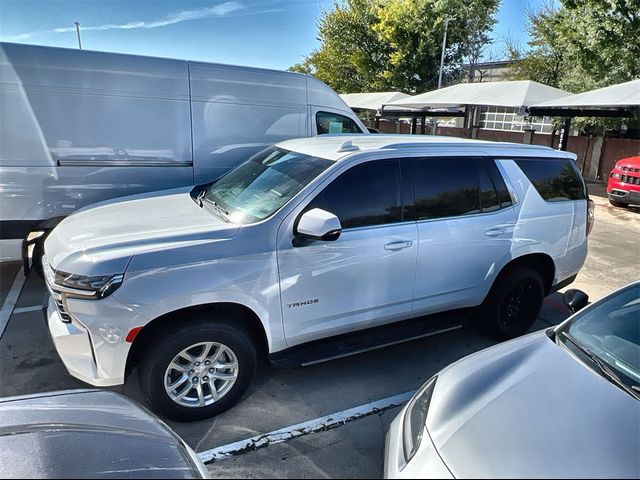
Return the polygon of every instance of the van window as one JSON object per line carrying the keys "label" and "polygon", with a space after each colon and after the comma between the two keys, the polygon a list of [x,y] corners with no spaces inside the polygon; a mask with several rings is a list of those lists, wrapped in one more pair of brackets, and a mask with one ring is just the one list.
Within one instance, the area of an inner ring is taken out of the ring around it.
{"label": "van window", "polygon": [[317,135],[328,134],[353,133],[363,133],[354,121],[349,117],[333,113],[325,112],[318,112],[316,115]]}
{"label": "van window", "polygon": [[411,165],[410,174],[414,182],[415,200],[418,220],[432,219],[480,213],[478,179],[474,158],[423,158],[410,160]]}
{"label": "van window", "polygon": [[584,185],[576,168],[572,160],[568,159],[517,159],[515,162],[529,179],[543,199],[550,202],[572,200],[579,200],[587,198]]}
{"label": "van window", "polygon": [[401,209],[399,180],[399,170],[397,162],[392,160],[383,160],[364,163],[356,166],[341,175],[328,186],[308,205],[306,210],[321,208],[334,214],[339,218],[343,228],[351,228],[386,224],[401,221]]}

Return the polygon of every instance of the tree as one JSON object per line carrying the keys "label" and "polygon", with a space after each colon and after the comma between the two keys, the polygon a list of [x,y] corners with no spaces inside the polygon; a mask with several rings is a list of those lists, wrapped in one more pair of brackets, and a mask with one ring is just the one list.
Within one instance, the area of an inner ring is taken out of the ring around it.
{"label": "tree", "polygon": [[528,23],[528,32],[531,39],[528,43],[530,48],[525,54],[513,40],[507,40],[507,54],[513,62],[510,68],[513,79],[523,79],[535,81],[559,88],[568,71],[575,65],[568,54],[568,40],[560,33],[565,29],[566,15],[549,2],[537,11],[530,10],[526,12]]}
{"label": "tree", "polygon": [[[559,8],[550,3],[539,10],[528,12],[530,42],[528,52],[522,52],[514,43],[508,43],[509,56],[514,62],[511,67],[512,78],[533,80],[576,93],[627,81],[640,77],[640,0],[563,0],[563,5]],[[620,127],[622,120],[605,118],[575,118],[574,125],[585,133],[602,134],[605,130]],[[625,121],[630,128],[636,129],[637,119]]]}
{"label": "tree", "polygon": [[567,38],[583,72],[588,73],[601,87],[640,77],[640,0],[563,0],[564,10],[568,24],[572,27],[562,32]]}
{"label": "tree", "polygon": [[454,36],[460,29],[459,42],[459,47],[468,64],[467,77],[467,82],[482,81],[484,74],[478,69],[478,65],[487,58],[487,49],[492,43],[489,34],[497,21],[496,16],[499,4],[492,0],[479,0],[474,2],[462,1],[454,8],[456,18],[453,22],[453,30]]}
{"label": "tree", "polygon": [[335,2],[333,11],[323,13],[318,25],[318,36],[321,46],[307,57],[304,63],[310,66],[315,75],[340,93],[375,90],[380,91],[386,89],[388,85],[379,73],[381,68],[387,65],[390,48],[380,41],[374,27],[378,23],[377,8],[379,0],[347,0],[341,3]]}
{"label": "tree", "polygon": [[353,92],[396,90],[411,93],[419,93],[436,88],[440,61],[441,47],[445,21],[449,17],[456,17],[450,26],[445,59],[445,78],[452,79],[458,78],[464,57],[470,58],[477,62],[489,40],[488,34],[494,23],[499,0],[337,0],[332,11],[324,12],[318,24],[318,39],[321,46],[309,55],[304,62],[293,67],[298,71],[309,71],[340,93]]}

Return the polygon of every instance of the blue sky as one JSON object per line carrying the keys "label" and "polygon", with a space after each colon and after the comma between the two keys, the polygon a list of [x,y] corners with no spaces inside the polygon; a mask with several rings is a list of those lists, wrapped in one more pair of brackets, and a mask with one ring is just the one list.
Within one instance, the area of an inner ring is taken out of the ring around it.
{"label": "blue sky", "polygon": [[[75,48],[77,44],[74,21],[81,22],[83,48],[87,49],[197,60],[283,69],[299,61],[316,46],[316,23],[323,9],[331,9],[333,0],[190,0],[180,1],[150,0],[137,1],[131,0],[48,0],[0,0],[0,41],[7,41]],[[525,12],[527,8],[536,8],[547,0],[502,0],[499,15],[499,22],[493,34],[497,41],[493,48],[494,54],[499,57],[502,51],[501,39],[508,35],[525,47],[527,41]]]}

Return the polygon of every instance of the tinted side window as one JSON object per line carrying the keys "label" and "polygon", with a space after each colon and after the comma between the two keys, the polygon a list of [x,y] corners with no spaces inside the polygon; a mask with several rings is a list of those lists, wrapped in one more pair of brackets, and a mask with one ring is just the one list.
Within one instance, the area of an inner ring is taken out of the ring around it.
{"label": "tinted side window", "polygon": [[324,134],[357,133],[363,133],[357,125],[351,118],[337,114],[325,112],[318,112],[316,116],[317,132],[319,135]]}
{"label": "tinted side window", "polygon": [[483,212],[492,212],[500,209],[500,204],[497,193],[492,180],[489,175],[485,166],[484,166],[482,161],[478,161],[478,170],[480,186],[480,199],[481,207]]}
{"label": "tinted side window", "polygon": [[424,158],[424,159],[411,159],[411,174],[414,180],[415,200],[418,220],[465,215],[480,212],[478,180],[475,159],[467,158]]}
{"label": "tinted side window", "polygon": [[377,225],[401,221],[401,210],[398,162],[391,160],[369,162],[355,166],[337,178],[320,193],[309,205],[306,209],[319,208],[326,210],[338,216],[343,228],[350,228]]}
{"label": "tinted side window", "polygon": [[507,207],[512,205],[512,200],[503,178],[500,172],[495,163],[495,160],[485,158],[482,162],[487,170],[495,186],[501,206],[502,208]]}
{"label": "tinted side window", "polygon": [[586,195],[583,183],[576,168],[571,160],[567,159],[518,159],[516,163],[532,183],[544,200],[552,202],[555,201],[576,200],[585,199]]}

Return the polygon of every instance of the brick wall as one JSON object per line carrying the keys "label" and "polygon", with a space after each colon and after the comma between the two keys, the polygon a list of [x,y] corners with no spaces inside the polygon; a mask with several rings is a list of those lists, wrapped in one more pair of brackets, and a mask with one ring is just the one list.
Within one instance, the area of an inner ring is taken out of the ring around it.
{"label": "brick wall", "polygon": [[606,179],[617,160],[634,156],[640,156],[640,139],[616,138],[605,138],[600,165],[600,176],[602,179]]}
{"label": "brick wall", "polygon": [[517,132],[494,130],[488,130],[480,129],[478,132],[478,140],[486,140],[490,141],[503,142],[522,143],[524,135],[522,132]]}
{"label": "brick wall", "polygon": [[448,136],[452,136],[462,138],[469,138],[470,134],[469,130],[465,128],[451,127],[437,127],[437,135]]}

